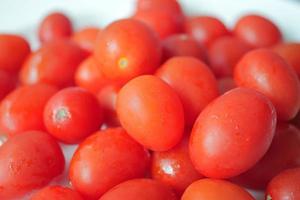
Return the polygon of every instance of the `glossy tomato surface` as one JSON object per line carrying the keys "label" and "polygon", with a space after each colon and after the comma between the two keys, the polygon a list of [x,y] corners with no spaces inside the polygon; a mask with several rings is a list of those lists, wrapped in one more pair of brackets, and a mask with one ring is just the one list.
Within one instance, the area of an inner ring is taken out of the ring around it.
{"label": "glossy tomato surface", "polygon": [[96,41],[98,36],[101,31],[101,29],[96,27],[87,27],[75,32],[72,36],[72,40],[77,43],[80,47],[92,53],[94,50]]}
{"label": "glossy tomato surface", "polygon": [[30,199],[31,200],[83,200],[83,198],[75,191],[69,188],[60,186],[48,186],[44,188],[35,193],[34,194]]}

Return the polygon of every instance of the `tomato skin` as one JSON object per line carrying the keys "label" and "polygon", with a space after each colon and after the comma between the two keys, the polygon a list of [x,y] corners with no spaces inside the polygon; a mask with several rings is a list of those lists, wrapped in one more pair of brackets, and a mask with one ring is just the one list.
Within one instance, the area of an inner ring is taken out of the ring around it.
{"label": "tomato skin", "polygon": [[30,200],[83,200],[83,198],[75,191],[69,188],[60,186],[49,186],[40,190],[33,195]]}
{"label": "tomato skin", "polygon": [[197,16],[199,17],[194,17],[186,20],[185,25],[185,29],[186,33],[190,35],[196,39],[199,43],[205,47],[208,47],[218,38],[229,34],[229,32],[225,26],[219,19],[209,16]]}
{"label": "tomato skin", "polygon": [[294,169],[289,169],[282,172],[272,179],[272,180],[268,185],[266,193],[266,200],[293,200],[300,199],[300,187],[299,189],[300,181],[300,168],[292,168]]}
{"label": "tomato skin", "polygon": [[225,36],[219,38],[213,42],[208,51],[209,64],[214,73],[217,77],[223,77],[230,76],[233,74],[233,70],[235,66],[243,55],[248,52],[251,48],[248,44],[237,38],[232,36]]}
{"label": "tomato skin", "polygon": [[31,85],[29,84],[44,83],[51,84],[61,88],[69,86],[74,84],[74,75],[76,70],[78,66],[87,56],[87,52],[82,49],[75,44],[71,41],[67,40],[56,40],[43,45],[42,47],[35,52],[32,53],[24,63],[20,72],[20,80],[22,84]]}
{"label": "tomato skin", "polygon": [[116,185],[124,181],[135,178],[143,177],[145,174],[149,166],[149,153],[140,145],[131,138],[127,134],[122,128],[114,128],[97,132],[84,140],[76,151],[71,161],[69,174],[73,187],[78,191],[86,198],[97,199],[107,191]]}
{"label": "tomato skin", "polygon": [[159,66],[161,57],[161,46],[158,38],[153,31],[140,21],[132,19],[122,19],[114,22],[106,27],[101,33],[95,47],[95,57],[100,64],[103,74],[110,79],[121,81],[125,82],[137,76],[154,72],[157,67]]}
{"label": "tomato skin", "polygon": [[42,84],[36,84],[38,85],[25,86],[21,86],[14,90],[3,99],[0,105],[0,127],[1,131],[11,136],[21,133],[25,131],[34,130],[46,130],[42,119],[44,107],[49,99],[53,95],[57,92],[57,88],[53,86]]}
{"label": "tomato skin", "polygon": [[117,113],[121,124],[131,137],[149,149],[155,151],[165,151],[172,148],[180,141],[183,134],[184,124],[184,113],[182,103],[174,90],[168,85],[157,77],[150,75],[144,75],[131,80],[121,88],[117,97]]}
{"label": "tomato skin", "polygon": [[100,106],[96,97],[91,93],[84,89],[77,87],[69,87],[61,90],[49,99],[45,107],[44,112],[44,122],[48,132],[56,138],[66,143],[77,143],[94,132],[100,129],[103,121],[103,112]]}
{"label": "tomato skin", "polygon": [[235,68],[234,75],[234,79],[238,86],[251,88],[256,90],[264,94],[271,100],[275,107],[278,115],[278,119],[285,121],[289,120],[295,117],[300,107],[300,84],[297,76],[294,70],[279,56],[270,50],[264,49],[257,49],[259,50],[254,50],[246,54],[239,62]]}
{"label": "tomato skin", "polygon": [[23,194],[34,189],[36,189],[45,185],[53,178],[63,172],[64,166],[64,157],[58,144],[48,133],[37,131],[28,131],[10,138],[9,140],[0,147],[0,199],[12,199],[18,197]]}
{"label": "tomato skin", "polygon": [[5,71],[10,72],[16,73],[21,68],[22,64],[26,58],[30,53],[30,46],[28,42],[22,37],[17,35],[9,34],[0,34],[0,69]]}
{"label": "tomato skin", "polygon": [[17,83],[17,79],[16,75],[7,72],[3,70],[0,70],[0,101],[16,87]]}
{"label": "tomato skin", "polygon": [[[200,114],[192,130],[189,147],[191,159],[196,169],[202,174],[207,177],[216,178],[228,178],[239,175],[254,166],[256,162],[262,158],[270,146],[274,135],[276,123],[276,112],[271,102],[262,94],[250,89],[242,88],[236,88],[217,98],[204,109]],[[251,121],[251,126],[248,125]]]}
{"label": "tomato skin", "polygon": [[58,12],[54,12],[52,13],[51,13],[43,19],[39,27],[38,34],[40,41],[43,43],[49,42],[54,40],[66,38],[70,37],[73,31],[72,24],[70,20],[67,16],[62,13]]}
{"label": "tomato skin", "polygon": [[246,15],[239,19],[235,26],[233,31],[234,35],[243,40],[249,44],[254,48],[270,47],[270,46],[274,45],[282,40],[282,36],[280,31],[279,29],[273,22],[266,18],[262,16],[256,15]]}
{"label": "tomato skin", "polygon": [[82,48],[91,53],[94,51],[95,44],[97,39],[97,37],[101,31],[102,30],[96,27],[87,27],[82,29],[77,32],[75,32],[72,36],[72,40],[76,43]]}
{"label": "tomato skin", "polygon": [[253,167],[248,171],[233,179],[238,183],[250,188],[257,189],[265,189],[269,181],[278,174],[282,171],[287,169],[296,167],[300,167],[300,163],[299,159],[300,155],[300,132],[297,128],[290,124],[284,123],[280,123],[277,127],[275,135],[271,145],[268,151],[260,161]]}
{"label": "tomato skin", "polygon": [[174,200],[178,200],[178,199],[171,189],[159,182],[151,179],[134,179],[122,183],[116,186],[103,195],[99,200],[119,200],[121,196],[123,200]]}
{"label": "tomato skin", "polygon": [[158,70],[155,74],[171,86],[177,93],[182,102],[185,114],[185,119],[186,125],[191,126],[193,125],[196,119],[199,114],[205,107],[209,103],[218,96],[217,82],[213,74],[207,65],[195,58],[191,57],[173,57],[164,63]]}
{"label": "tomato skin", "polygon": [[254,199],[247,191],[240,187],[239,186],[227,181],[223,180],[210,179],[206,178],[208,179],[202,179],[195,182],[190,185],[186,190],[183,195],[181,199],[184,200],[201,200],[199,199],[208,200],[230,200],[234,199],[245,200],[254,200]]}
{"label": "tomato skin", "polygon": [[236,85],[232,77],[224,77],[222,78],[221,78],[217,80],[219,91],[220,94],[223,94],[228,91],[235,88],[236,86]]}
{"label": "tomato skin", "polygon": [[137,3],[136,7],[137,11],[144,10],[157,9],[170,10],[173,12],[177,13],[181,13],[182,11],[180,4],[175,0],[138,0]]}

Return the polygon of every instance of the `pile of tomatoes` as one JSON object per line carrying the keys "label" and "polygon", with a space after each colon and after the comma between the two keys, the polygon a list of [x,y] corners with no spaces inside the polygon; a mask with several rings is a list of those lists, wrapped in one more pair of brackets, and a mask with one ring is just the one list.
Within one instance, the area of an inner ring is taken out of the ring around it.
{"label": "pile of tomatoes", "polygon": [[[74,32],[71,20],[61,12],[51,13],[43,19],[38,28],[40,47],[32,51],[29,44],[23,36],[12,34],[0,34],[0,131],[1,135],[0,158],[0,200],[21,199],[30,192],[30,200],[143,200],[253,200],[254,198],[245,188],[265,190],[265,200],[300,200],[300,115],[296,116],[300,108],[300,43],[285,43],[281,30],[271,21],[265,17],[253,14],[242,16],[230,30],[221,20],[211,16],[187,16],[176,0],[138,0],[134,14],[128,18],[115,21],[103,28],[89,27]],[[69,186],[47,185],[56,177],[64,173],[65,159],[59,143],[78,144],[68,169]]]}

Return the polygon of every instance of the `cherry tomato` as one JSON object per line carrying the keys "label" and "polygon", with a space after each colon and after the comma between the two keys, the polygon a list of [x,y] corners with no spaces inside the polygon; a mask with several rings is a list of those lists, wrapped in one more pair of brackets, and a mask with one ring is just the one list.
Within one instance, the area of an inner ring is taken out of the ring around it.
{"label": "cherry tomato", "polygon": [[223,94],[228,91],[235,88],[236,86],[234,81],[232,77],[223,77],[225,78],[221,78],[217,80],[219,91],[220,94]]}
{"label": "cherry tomato", "polygon": [[96,27],[88,27],[84,28],[79,31],[74,33],[72,37],[72,40],[77,43],[80,47],[92,53],[94,50],[95,45],[98,34],[101,32],[101,29],[100,29]]}
{"label": "cherry tomato", "polygon": [[299,161],[300,153],[300,132],[297,128],[290,124],[283,123],[278,125],[272,144],[270,148],[264,157],[253,167],[245,173],[234,179],[236,182],[241,184],[247,187],[257,189],[265,189],[268,183],[271,179],[282,171],[289,168],[300,167],[300,159]]}
{"label": "cherry tomato", "polygon": [[292,169],[289,169],[282,172],[274,178],[272,180],[269,184],[266,193],[266,200],[295,200],[300,199],[300,187],[299,189],[300,181],[300,168],[296,168]]}
{"label": "cherry tomato", "polygon": [[143,177],[145,174],[149,165],[149,153],[140,145],[128,136],[126,132],[121,128],[115,128],[113,129],[108,129],[101,131],[99,131],[86,139],[77,149],[72,159],[70,167],[70,179],[74,188],[82,194],[85,198],[97,199],[107,191],[116,185],[124,181],[135,178]]}
{"label": "cherry tomato", "polygon": [[176,34],[166,38],[162,43],[163,47],[163,52],[164,60],[166,60],[172,57],[179,56],[192,56],[206,62],[207,58],[206,57],[206,52],[204,48],[200,45],[198,43],[195,39],[190,36],[186,34]]}
{"label": "cherry tomato", "polygon": [[175,147],[168,151],[162,152],[154,152],[152,156],[152,177],[157,180],[172,187],[180,196],[188,186],[193,182],[203,177],[203,176],[198,173],[194,167],[189,157],[188,148],[188,136],[182,140],[182,142]]}
{"label": "cherry tomato", "polygon": [[217,77],[223,77],[230,76],[233,74],[233,70],[235,66],[245,53],[247,53],[251,48],[248,44],[239,39],[232,36],[225,36],[219,38],[214,42],[213,42],[208,51],[208,57],[210,66],[214,73]]}
{"label": "cherry tomato", "polygon": [[230,34],[229,33],[229,32],[225,26],[219,19],[209,16],[197,16],[199,17],[194,17],[187,20],[185,24],[185,31],[192,36],[202,45],[206,47],[208,47],[218,38],[222,36]]}
{"label": "cherry tomato", "polygon": [[178,199],[171,189],[159,182],[154,180],[148,179],[134,179],[122,183],[116,186],[103,195],[99,200],[119,200],[121,196],[123,200],[178,200]]}
{"label": "cherry tomato", "polygon": [[100,35],[95,48],[95,55],[99,62],[104,75],[111,79],[116,79],[122,81],[127,81],[139,75],[143,74],[152,73],[159,66],[161,57],[161,47],[158,39],[152,30],[140,21],[132,19],[125,19],[114,22],[104,29]]}
{"label": "cherry tomato", "polygon": [[33,195],[30,200],[83,200],[83,198],[75,191],[69,188],[64,187],[60,186],[49,186],[40,190]]}
{"label": "cherry tomato", "polygon": [[45,17],[40,24],[38,32],[39,38],[42,43],[52,41],[58,39],[66,38],[70,37],[73,31],[72,24],[70,20],[67,16],[62,13],[58,12],[54,12]]}
{"label": "cherry tomato", "polygon": [[17,83],[17,79],[16,75],[12,74],[0,69],[0,101],[10,92],[15,88]]}
{"label": "cherry tomato", "polygon": [[0,147],[0,199],[12,199],[32,190],[45,185],[53,178],[63,172],[64,166],[64,158],[61,149],[57,143],[49,134],[38,131],[28,131],[10,138],[9,140]]}
{"label": "cherry tomato", "polygon": [[201,179],[191,184],[186,190],[183,195],[181,199],[184,200],[231,200],[235,199],[242,200],[254,200],[254,198],[245,190],[237,185],[234,184],[227,181],[222,180],[208,179]]}
{"label": "cherry tomato", "polygon": [[185,121],[187,126],[192,126],[200,112],[204,109],[205,106],[218,96],[217,82],[213,74],[209,68],[204,63],[197,59],[192,57],[173,57],[163,64],[161,68],[157,71],[156,75],[167,83],[176,91],[182,102],[185,114]]}
{"label": "cherry tomato", "polygon": [[40,49],[33,53],[31,55],[24,64],[21,70],[20,75],[20,81],[24,84],[46,83],[55,85],[59,87],[64,87],[69,86],[74,84],[74,75],[77,68],[81,61],[87,57],[87,53],[79,47],[74,43],[68,40],[55,40],[57,41],[50,42],[42,46]]}
{"label": "cherry tomato", "polygon": [[70,87],[62,90],[55,94],[47,103],[44,110],[44,122],[48,132],[56,138],[66,143],[77,143],[94,132],[100,129],[103,119],[103,112],[100,106],[96,97],[92,94],[86,90],[78,87]]}
{"label": "cherry tomato", "polygon": [[243,57],[235,68],[234,75],[234,79],[238,86],[251,88],[256,90],[262,93],[267,96],[271,100],[275,107],[278,115],[278,119],[283,120],[287,120],[291,119],[295,117],[300,107],[300,84],[297,76],[294,70],[279,56],[270,50],[264,49],[257,49],[259,50],[254,50],[248,53]]}
{"label": "cherry tomato", "polygon": [[3,70],[10,72],[17,72],[21,68],[22,64],[26,58],[30,53],[30,47],[28,42],[22,37],[17,35],[9,34],[0,34],[0,69]]}
{"label": "cherry tomato", "polygon": [[182,11],[180,4],[176,1],[178,0],[138,0],[137,3],[137,11],[142,10],[157,9],[170,10],[176,13],[181,13]]}
{"label": "cherry tomato", "polygon": [[254,48],[267,47],[271,46],[281,41],[282,37],[281,33],[279,29],[273,22],[266,18],[262,16],[256,15],[246,15],[239,19],[234,28],[233,33],[239,38],[243,40],[249,44]]}
{"label": "cherry tomato", "polygon": [[276,45],[273,49],[273,50],[287,61],[294,69],[299,77],[300,77],[300,43],[283,43]]}
{"label": "cherry tomato", "polygon": [[250,89],[242,88],[238,88],[230,91],[221,96],[208,105],[200,114],[192,130],[190,141],[190,154],[192,162],[198,171],[205,176],[215,178],[229,178],[240,174],[248,170],[258,162],[267,151],[270,146],[274,135],[276,123],[276,112],[274,107],[270,101],[262,94]]}
{"label": "cherry tomato", "polygon": [[183,134],[184,124],[184,113],[182,103],[174,90],[166,83],[154,76],[150,75],[145,75],[136,78],[130,81],[120,89],[117,99],[117,111],[120,122],[129,135],[146,147],[155,151],[165,151],[170,149],[176,145],[180,141]]}
{"label": "cherry tomato", "polygon": [[0,105],[0,130],[5,133],[11,135],[11,136],[25,131],[32,130],[46,130],[43,121],[43,111],[46,104],[49,99],[53,95],[57,92],[56,88],[52,86],[43,84],[37,84],[39,85],[23,86],[16,89],[6,96],[2,101]]}

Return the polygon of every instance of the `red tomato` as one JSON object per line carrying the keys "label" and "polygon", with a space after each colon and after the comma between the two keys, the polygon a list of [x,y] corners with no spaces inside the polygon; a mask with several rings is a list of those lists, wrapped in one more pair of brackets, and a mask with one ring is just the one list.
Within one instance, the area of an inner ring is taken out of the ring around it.
{"label": "red tomato", "polygon": [[162,43],[163,47],[163,52],[164,60],[166,60],[172,57],[177,56],[192,56],[197,58],[205,62],[206,62],[207,58],[206,57],[206,50],[200,45],[198,43],[195,39],[190,36],[186,34],[177,34],[166,38]]}
{"label": "red tomato", "polygon": [[72,37],[72,40],[77,43],[80,47],[92,53],[94,50],[95,45],[98,34],[101,32],[101,29],[100,29],[96,27],[88,27],[84,28],[79,31],[74,33]]}
{"label": "red tomato", "polygon": [[215,178],[229,178],[240,174],[248,170],[258,162],[268,150],[274,135],[276,123],[276,114],[273,104],[263,95],[254,90],[243,88],[237,88],[226,93],[215,100],[204,109],[199,116],[192,130],[190,141],[190,153],[191,159],[197,170],[205,176]]}
{"label": "red tomato", "polygon": [[159,182],[154,180],[148,179],[134,179],[122,183],[116,186],[103,195],[99,200],[119,200],[121,196],[123,200],[178,200],[178,199],[171,189]]}
{"label": "red tomato", "polygon": [[69,188],[64,187],[60,186],[49,186],[40,190],[33,195],[30,200],[83,200],[83,198],[75,191]]}
{"label": "red tomato", "polygon": [[45,128],[42,117],[44,108],[48,100],[53,95],[57,92],[56,88],[50,85],[38,84],[39,85],[26,86],[22,86],[16,89],[6,96],[2,101],[0,105],[0,130],[12,136],[19,133],[30,130],[45,130]]}
{"label": "red tomato", "polygon": [[73,31],[72,24],[70,20],[67,16],[62,13],[56,12],[54,12],[45,17],[40,24],[38,32],[39,38],[42,43],[52,41],[58,39],[66,38],[70,37]]}
{"label": "red tomato", "polygon": [[195,17],[188,19],[187,20],[185,26],[185,31],[192,36],[202,45],[206,47],[208,47],[218,38],[222,36],[230,34],[229,33],[229,32],[225,26],[219,19],[209,16],[198,16],[200,17]]}
{"label": "red tomato", "polygon": [[208,51],[208,57],[210,66],[214,73],[217,77],[223,77],[230,76],[233,74],[233,70],[235,66],[245,53],[247,53],[251,48],[248,44],[237,38],[230,36],[219,37],[215,42],[213,42]]}
{"label": "red tomato", "polygon": [[7,34],[0,34],[0,69],[3,70],[10,72],[17,72],[21,68],[22,64],[27,56],[30,54],[30,47],[28,42],[22,37],[17,35]]}
{"label": "red tomato", "polygon": [[119,92],[117,99],[117,111],[120,122],[129,135],[133,137],[137,141],[149,149],[156,151],[165,151],[170,149],[176,145],[182,138],[184,126],[184,115],[182,103],[174,90],[168,85],[157,77],[150,75],[145,75],[136,78],[128,82]]}
{"label": "red tomato", "polygon": [[64,158],[61,149],[55,140],[47,133],[36,131],[28,131],[10,138],[9,140],[0,147],[0,199],[6,200],[15,198],[25,193],[37,188],[45,185],[53,178],[63,172],[64,166]]}
{"label": "red tomato", "polygon": [[254,198],[245,190],[237,185],[234,184],[227,181],[222,180],[208,179],[202,179],[200,180],[195,182],[190,185],[186,190],[183,195],[181,199],[184,200],[231,200],[235,199],[242,200],[254,200]]}
{"label": "red tomato", "polygon": [[287,61],[287,63],[291,65],[294,69],[298,75],[299,79],[300,77],[300,43],[281,43],[274,47],[273,50]]}
{"label": "red tomato", "polygon": [[300,168],[296,168],[292,169],[286,170],[282,172],[274,178],[272,180],[269,184],[266,193],[266,200],[295,200],[300,199]]}
{"label": "red tomato", "polygon": [[157,180],[172,187],[180,196],[188,186],[193,182],[203,177],[203,176],[198,173],[192,164],[189,156],[188,149],[188,139],[187,137],[182,140],[182,142],[175,147],[168,151],[162,152],[154,152],[152,155],[152,177]]}
{"label": "red tomato", "polygon": [[74,75],[77,68],[81,61],[87,57],[87,53],[79,47],[74,43],[70,41],[66,40],[55,40],[57,41],[50,42],[42,46],[40,49],[33,53],[31,55],[24,64],[21,70],[20,75],[20,81],[24,84],[46,83],[55,85],[59,87],[64,87],[69,86],[74,84]]}
{"label": "red tomato", "polygon": [[121,128],[116,128],[112,129],[107,129],[103,131],[99,131],[86,139],[79,147],[76,151],[72,159],[70,167],[70,179],[74,188],[82,194],[85,198],[97,199],[107,191],[116,185],[124,181],[135,178],[143,177],[148,169],[149,163],[149,153],[140,145],[128,136],[126,132]]}
{"label": "red tomato", "polygon": [[77,143],[94,132],[100,129],[103,119],[103,112],[100,106],[96,97],[88,91],[81,88],[75,87],[71,87],[62,90],[55,94],[47,103],[44,110],[44,122],[48,132],[56,138],[66,143]]}
{"label": "red tomato", "polygon": [[0,101],[10,92],[15,88],[17,83],[17,79],[16,75],[12,74],[0,69]]}
{"label": "red tomato", "polygon": [[279,56],[270,50],[264,49],[257,49],[259,50],[254,50],[248,53],[243,57],[235,68],[234,75],[234,79],[238,86],[251,88],[256,90],[262,93],[267,96],[271,100],[275,107],[278,115],[278,119],[283,120],[288,120],[292,119],[296,115],[299,110],[300,106],[300,84],[297,76],[294,70]]}
{"label": "red tomato", "polygon": [[178,0],[137,0],[137,8],[138,12],[140,10],[159,9],[170,10],[177,13],[181,13],[182,11],[180,4],[176,1]]}
{"label": "red tomato", "polygon": [[132,19],[124,19],[122,20],[116,21],[111,24],[102,31],[96,44],[95,51],[95,56],[98,61],[99,62],[104,75],[111,79],[114,79],[122,81],[127,81],[142,74],[152,73],[159,66],[161,57],[161,47],[158,39],[152,30],[140,21]]}
{"label": "red tomato", "polygon": [[203,110],[205,106],[218,96],[217,82],[213,74],[209,68],[204,63],[197,59],[192,57],[175,57],[170,59],[162,65],[162,67],[157,71],[156,75],[167,83],[176,91],[182,102],[185,114],[185,119],[186,125],[191,126],[193,125],[199,113]]}
{"label": "red tomato", "polygon": [[247,187],[257,189],[265,189],[268,183],[271,179],[282,171],[289,168],[300,167],[300,162],[299,158],[300,156],[300,132],[297,128],[290,124],[284,124],[286,123],[278,125],[271,147],[265,155],[255,166],[245,173],[234,179],[237,182]]}
{"label": "red tomato", "polygon": [[233,33],[238,37],[248,43],[254,48],[267,47],[271,46],[281,41],[282,37],[281,33],[279,29],[273,22],[266,18],[262,16],[256,15],[246,15],[239,19],[234,28]]}
{"label": "red tomato", "polygon": [[217,80],[219,91],[220,94],[223,94],[228,91],[235,88],[236,86],[234,81],[232,77],[223,77],[225,78],[221,78]]}

